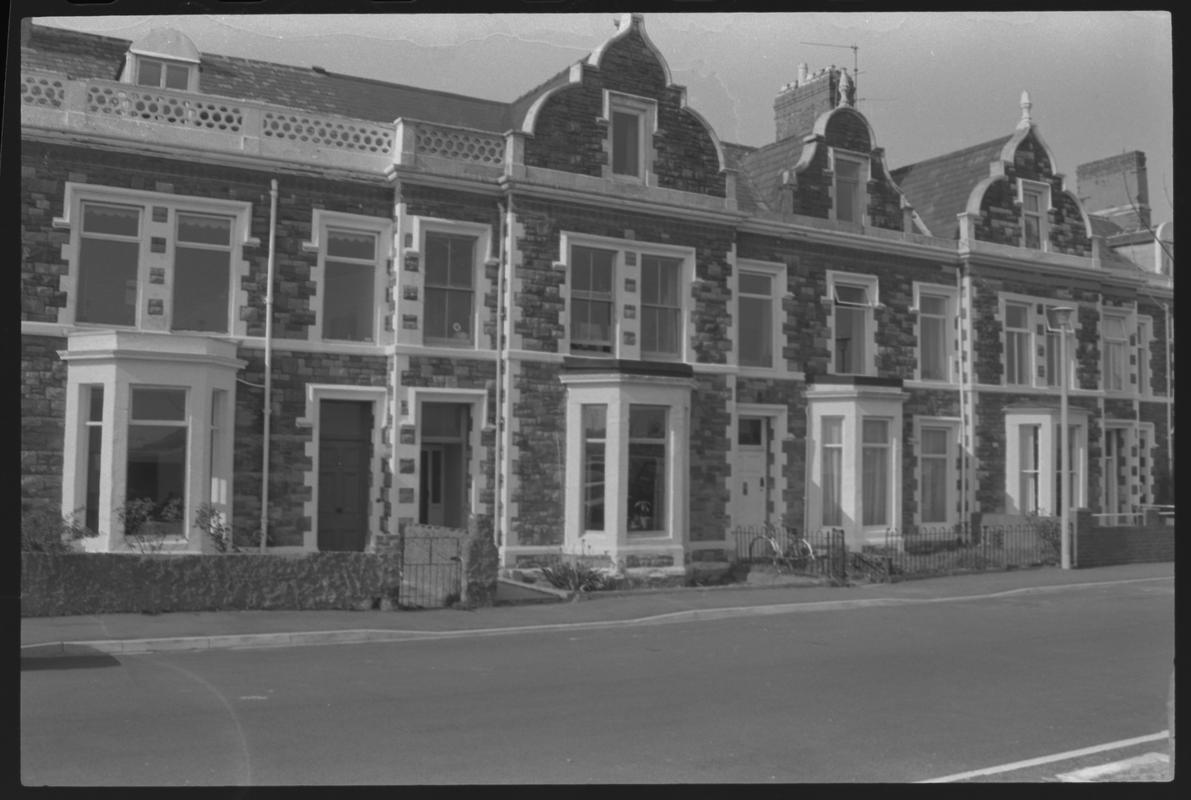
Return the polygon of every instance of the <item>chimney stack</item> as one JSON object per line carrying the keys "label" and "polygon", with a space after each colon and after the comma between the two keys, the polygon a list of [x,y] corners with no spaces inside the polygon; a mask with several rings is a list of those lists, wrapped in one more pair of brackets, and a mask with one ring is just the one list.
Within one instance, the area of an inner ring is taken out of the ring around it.
{"label": "chimney stack", "polygon": [[786,85],[779,92],[774,102],[776,137],[778,141],[794,136],[802,136],[812,132],[815,120],[822,114],[835,108],[839,104],[841,72],[834,65],[810,75],[806,63],[799,63],[798,68],[798,79],[796,83]]}
{"label": "chimney stack", "polygon": [[1133,151],[1077,166],[1076,172],[1078,196],[1086,212],[1111,220],[1125,231],[1134,231],[1144,229],[1150,225],[1150,213],[1145,155],[1139,151]]}

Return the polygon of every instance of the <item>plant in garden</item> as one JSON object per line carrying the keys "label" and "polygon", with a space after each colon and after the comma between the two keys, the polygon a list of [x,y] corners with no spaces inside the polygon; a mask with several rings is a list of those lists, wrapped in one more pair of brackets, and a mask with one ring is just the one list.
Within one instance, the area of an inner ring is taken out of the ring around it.
{"label": "plant in garden", "polygon": [[35,506],[23,501],[21,517],[21,548],[23,552],[58,553],[69,553],[77,550],[76,543],[83,538],[93,537],[98,534],[79,521],[83,510],[77,510],[70,515],[63,515],[52,509],[43,505]]}
{"label": "plant in garden", "polygon": [[614,579],[605,571],[593,567],[577,559],[572,560],[563,560],[552,566],[543,567],[541,571],[546,580],[554,587],[575,592],[585,592],[596,591],[609,588]]}
{"label": "plant in garden", "polygon": [[194,524],[208,535],[217,551],[221,553],[236,552],[240,550],[234,539],[232,526],[228,522],[224,513],[211,503],[203,503],[196,512]]}
{"label": "plant in garden", "polygon": [[144,554],[161,552],[168,534],[164,526],[179,521],[182,517],[182,502],[180,498],[175,498],[160,504],[146,496],[128,501],[116,511],[116,515],[123,525],[125,541],[130,548],[135,549]]}

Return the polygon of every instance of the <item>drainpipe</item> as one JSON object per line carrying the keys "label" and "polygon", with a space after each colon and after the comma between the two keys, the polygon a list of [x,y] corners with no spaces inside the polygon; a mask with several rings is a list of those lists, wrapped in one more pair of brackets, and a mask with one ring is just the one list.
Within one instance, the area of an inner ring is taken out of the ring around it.
{"label": "drainpipe", "polygon": [[504,368],[503,309],[504,283],[506,212],[504,204],[498,201],[497,205],[500,221],[499,232],[497,290],[496,307],[496,323],[495,327],[497,356],[496,367],[494,422],[496,426],[494,441],[493,469],[494,479],[493,514],[493,542],[499,548],[501,540],[502,498],[502,434],[503,430],[502,387]]}
{"label": "drainpipe", "polygon": [[963,312],[959,317],[957,359],[961,374],[959,384],[959,399],[961,426],[960,443],[962,456],[960,462],[961,510],[961,523],[970,538],[976,534],[970,529],[968,471],[971,455],[968,449],[968,434],[969,412],[967,405],[970,396],[969,383],[974,370],[974,365],[970,349],[973,341],[972,330],[971,288],[970,279],[965,282],[966,264],[961,264],[956,274],[960,302]]}
{"label": "drainpipe", "polygon": [[1166,319],[1165,354],[1167,396],[1166,410],[1167,428],[1168,466],[1168,484],[1173,492],[1175,485],[1174,480],[1174,464],[1175,452],[1173,446],[1173,422],[1174,384],[1172,370],[1171,350],[1174,340],[1174,323],[1169,302],[1163,304]]}
{"label": "drainpipe", "polygon": [[273,294],[275,262],[275,238],[278,192],[278,184],[276,179],[272,179],[270,190],[270,218],[267,272],[264,367],[265,372],[263,414],[261,514],[259,548],[261,553],[265,553],[268,531],[269,473],[272,370],[272,344]]}

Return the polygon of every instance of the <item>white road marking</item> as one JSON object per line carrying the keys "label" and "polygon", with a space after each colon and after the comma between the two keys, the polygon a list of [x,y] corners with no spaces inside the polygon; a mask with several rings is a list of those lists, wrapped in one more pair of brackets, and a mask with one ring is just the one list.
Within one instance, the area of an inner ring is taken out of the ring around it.
{"label": "white road marking", "polygon": [[955,782],[983,776],[1015,771],[1054,762],[1061,761],[1165,739],[1170,734],[1167,730],[1153,734],[1040,757],[926,780],[917,783],[940,783]]}
{"label": "white road marking", "polygon": [[1100,779],[1124,772],[1135,767],[1140,767],[1158,764],[1169,764],[1169,756],[1164,754],[1151,752],[1140,756],[1108,764],[1089,767],[1057,775],[1057,779],[1062,782],[1094,782]]}

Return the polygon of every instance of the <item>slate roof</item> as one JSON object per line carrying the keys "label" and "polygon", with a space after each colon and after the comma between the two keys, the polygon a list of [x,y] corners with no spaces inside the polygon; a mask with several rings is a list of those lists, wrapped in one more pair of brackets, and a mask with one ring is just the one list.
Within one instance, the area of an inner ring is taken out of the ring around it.
{"label": "slate roof", "polygon": [[971,192],[978,182],[990,175],[990,162],[999,161],[1001,150],[1013,134],[893,170],[892,177],[923,221],[932,236],[947,239],[955,239],[958,235],[958,224],[956,216],[964,211]]}
{"label": "slate roof", "polygon": [[[739,160],[737,168],[739,172],[738,187],[738,202],[742,210],[759,210],[780,211],[780,192],[782,172],[794,168],[802,154],[803,144],[801,137],[794,136],[745,152],[738,152]],[[753,204],[751,208],[745,206],[739,196],[741,184],[745,185]],[[734,148],[743,149],[741,145],[733,145]]]}
{"label": "slate roof", "polygon": [[724,167],[737,172],[736,193],[738,208],[743,211],[753,211],[764,207],[759,202],[751,181],[742,167],[742,163],[748,155],[756,150],[754,147],[726,142],[720,142],[724,155]]}
{"label": "slate roof", "polygon": [[1113,221],[1105,217],[1090,213],[1088,215],[1091,225],[1093,235],[1100,236],[1107,238],[1116,235],[1127,232],[1126,230]]}
{"label": "slate roof", "polygon": [[[201,93],[256,101],[353,118],[387,123],[403,117],[503,134],[510,127],[512,104],[288,65],[203,53],[200,69],[200,89]],[[72,78],[118,79],[130,41],[121,39],[34,25],[28,43],[22,49],[22,68],[63,72]]]}

